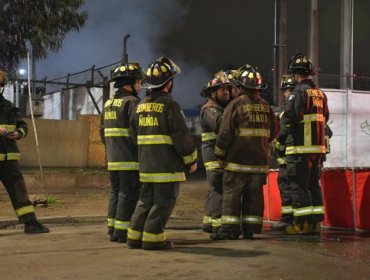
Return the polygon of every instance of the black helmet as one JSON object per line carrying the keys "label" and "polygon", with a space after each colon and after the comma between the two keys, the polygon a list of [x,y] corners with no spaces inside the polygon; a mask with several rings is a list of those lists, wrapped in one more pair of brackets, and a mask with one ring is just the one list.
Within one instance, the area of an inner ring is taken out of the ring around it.
{"label": "black helmet", "polygon": [[284,75],[282,76],[281,85],[280,89],[283,90],[290,89],[294,89],[297,83],[296,82],[293,76],[288,74],[289,75]]}
{"label": "black helmet", "polygon": [[306,75],[314,75],[314,67],[311,61],[307,56],[302,53],[298,53],[296,54],[290,58],[288,68],[288,72],[292,74],[298,73]]}
{"label": "black helmet", "polygon": [[231,84],[228,78],[226,73],[223,71],[219,71],[221,72],[216,73],[213,79],[210,80],[203,88],[201,92],[201,96],[206,97],[210,95],[213,92],[217,90],[223,86],[230,86]]}
{"label": "black helmet", "polygon": [[5,71],[0,69],[0,86],[2,87],[6,86],[5,85],[8,81],[8,73]]}
{"label": "black helmet", "polygon": [[236,76],[238,71],[236,70],[226,70],[225,72],[231,84],[236,85]]}
{"label": "black helmet", "polygon": [[263,83],[262,77],[260,73],[254,68],[247,64],[246,65],[242,67],[237,70],[236,81],[237,84],[246,89],[254,89],[265,90],[267,87],[267,85]]}
{"label": "black helmet", "polygon": [[110,79],[111,82],[115,81],[114,87],[118,88],[124,85],[128,85],[136,83],[135,82],[135,80],[140,80],[144,79],[145,76],[143,71],[140,66],[139,63],[129,63],[116,67],[113,71],[113,76],[111,80]]}
{"label": "black helmet", "polygon": [[171,60],[167,58],[160,57],[148,66],[146,73],[145,78],[142,82],[142,87],[150,89],[159,88],[163,86],[172,79],[178,74],[181,73],[181,69]]}

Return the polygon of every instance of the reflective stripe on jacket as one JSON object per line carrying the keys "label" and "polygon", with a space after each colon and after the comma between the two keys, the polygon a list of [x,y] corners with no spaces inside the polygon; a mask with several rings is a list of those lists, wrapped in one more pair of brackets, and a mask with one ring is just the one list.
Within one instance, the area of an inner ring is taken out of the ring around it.
{"label": "reflective stripe on jacket", "polygon": [[274,114],[271,108],[267,102],[258,96],[251,96],[244,94],[235,99],[226,107],[217,139],[215,151],[217,157],[226,161],[225,170],[236,172],[261,173],[268,173],[269,169],[268,164],[268,160],[269,142],[276,137],[277,130],[277,122]]}
{"label": "reflective stripe on jacket", "polygon": [[[2,94],[0,94],[0,127],[6,129],[8,133],[12,132],[17,131],[19,132],[22,138],[26,136],[28,131],[27,124],[21,117],[19,109],[15,107],[12,103],[4,98]],[[13,160],[20,160],[20,153],[15,140],[7,139],[4,135],[0,137],[0,161]]]}
{"label": "reflective stripe on jacket", "polygon": [[214,100],[209,97],[206,102],[202,107],[200,113],[200,122],[202,130],[202,154],[204,165],[206,170],[212,170],[221,168],[217,160],[214,152],[216,141],[217,134],[222,120],[222,115],[225,109]]}
{"label": "reflective stripe on jacket", "polygon": [[141,182],[174,182],[185,181],[185,175],[184,171],[185,167],[194,164],[197,159],[197,151],[190,131],[186,125],[185,119],[180,107],[172,98],[170,95],[154,89],[137,107],[131,121],[130,133],[134,138],[138,145],[139,155],[139,173]]}
{"label": "reflective stripe on jacket", "polygon": [[322,90],[316,88],[311,79],[307,79],[300,82],[293,91],[287,103],[283,118],[285,124],[290,126],[290,133],[286,140],[286,155],[297,154],[326,154],[325,137],[325,127],[329,117],[329,111],[327,105],[327,98],[325,94]]}
{"label": "reflective stripe on jacket", "polygon": [[102,124],[100,130],[106,149],[108,168],[109,171],[127,170],[138,170],[139,166],[137,156],[137,146],[131,138],[129,134],[129,125],[131,116],[136,107],[139,102],[139,98],[128,92],[122,90],[118,90],[113,97],[105,102],[102,115]]}

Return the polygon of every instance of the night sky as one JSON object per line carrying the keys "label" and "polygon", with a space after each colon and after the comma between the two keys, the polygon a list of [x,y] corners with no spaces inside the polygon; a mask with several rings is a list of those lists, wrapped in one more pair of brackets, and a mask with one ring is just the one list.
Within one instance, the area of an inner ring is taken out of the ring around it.
{"label": "night sky", "polygon": [[[51,54],[48,59],[37,64],[37,74],[40,78],[46,76],[50,78],[75,72],[89,68],[93,65],[101,66],[120,60],[122,52],[122,39],[125,34],[131,34],[128,45],[129,61],[139,61],[144,68],[154,59],[162,55],[171,57],[182,67],[183,72],[175,81],[175,97],[183,107],[190,107],[201,102],[200,90],[213,73],[231,66],[238,66],[248,63],[268,72],[273,66],[274,0],[234,0],[230,1],[212,0],[105,0],[86,0],[84,8],[90,15],[85,27],[78,33],[72,33],[67,36],[63,49],[56,54]],[[319,45],[319,68],[324,72],[339,73],[340,7],[340,0],[319,1],[320,40]],[[354,33],[354,73],[370,75],[369,51],[370,43],[370,0],[355,0]],[[288,57],[299,51],[307,52],[309,0],[288,0]]]}

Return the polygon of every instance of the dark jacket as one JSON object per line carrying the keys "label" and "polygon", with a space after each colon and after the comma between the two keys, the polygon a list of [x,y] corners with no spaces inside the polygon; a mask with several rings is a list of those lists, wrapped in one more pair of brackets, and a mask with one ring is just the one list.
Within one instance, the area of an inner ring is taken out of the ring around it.
{"label": "dark jacket", "polygon": [[209,98],[206,102],[202,107],[200,113],[200,122],[202,130],[202,154],[203,160],[206,170],[212,170],[221,168],[216,158],[214,151],[216,142],[216,138],[222,119],[222,115],[225,109],[213,99]]}
{"label": "dark jacket", "polygon": [[269,144],[276,136],[277,132],[277,128],[274,114],[271,108],[267,102],[258,96],[241,95],[230,103],[225,110],[218,136],[217,136],[215,152],[217,157],[226,161],[225,170],[237,172],[262,173],[269,173],[268,159]]}
{"label": "dark jacket", "polygon": [[139,150],[139,170],[141,182],[176,182],[185,180],[184,168],[195,163],[197,159],[197,151],[190,131],[186,125],[185,118],[179,105],[172,99],[171,95],[162,92],[158,90],[153,90],[137,107],[131,122],[130,132],[133,138],[137,142]]}
{"label": "dark jacket", "polygon": [[117,170],[139,170],[138,163],[137,147],[136,145],[129,135],[129,125],[131,116],[139,102],[139,98],[136,96],[122,90],[118,90],[113,97],[106,101],[103,109],[102,118],[102,124],[100,129],[100,133],[102,140],[105,144],[108,164],[108,170],[112,171]]}
{"label": "dark jacket", "polygon": [[285,142],[287,155],[292,154],[326,154],[325,139],[325,127],[329,117],[329,112],[327,104],[327,98],[324,92],[316,87],[311,79],[307,79],[302,81],[296,86],[288,100],[282,120],[285,126],[288,128],[289,134],[286,138]]}
{"label": "dark jacket", "polygon": [[[15,107],[12,103],[4,98],[2,94],[0,94],[0,127],[6,128],[8,132],[18,131],[22,138],[26,136],[28,131],[26,122],[21,118],[19,109]],[[20,153],[17,146],[16,141],[9,139],[4,136],[0,136],[0,161],[13,160],[20,160]]]}

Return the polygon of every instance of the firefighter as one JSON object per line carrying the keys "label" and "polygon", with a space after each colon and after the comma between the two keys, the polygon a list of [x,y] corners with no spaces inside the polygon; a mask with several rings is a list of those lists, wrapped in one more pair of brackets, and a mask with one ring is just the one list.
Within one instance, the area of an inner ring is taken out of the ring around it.
{"label": "firefighter", "polygon": [[138,63],[126,63],[114,69],[112,81],[116,90],[114,96],[105,102],[102,115],[102,124],[100,130],[101,136],[106,148],[107,162],[111,185],[111,190],[108,208],[108,233],[112,242],[125,243],[127,238],[127,227],[137,202],[140,185],[138,170],[138,163],[137,146],[132,140],[129,135],[129,126],[130,118],[140,100],[138,96],[141,89],[140,81],[144,78],[144,74]]}
{"label": "firefighter", "polygon": [[230,84],[229,90],[230,96],[229,100],[230,102],[236,98],[240,95],[240,89],[237,85],[236,81],[235,77],[236,79],[237,70],[229,70],[225,71],[229,80]]}
{"label": "firefighter", "polygon": [[207,98],[200,111],[200,122],[202,130],[202,156],[206,171],[208,184],[208,191],[205,204],[205,214],[203,218],[203,223],[202,228],[204,232],[212,233],[212,229],[216,230],[221,224],[222,204],[222,179],[223,171],[215,157],[214,150],[216,138],[221,122],[223,112],[229,100],[229,91],[230,83],[225,72],[221,71],[215,75],[215,77],[208,82],[201,93],[202,96]]}
{"label": "firefighter", "polygon": [[20,116],[20,111],[9,101],[4,98],[3,94],[8,78],[6,71],[0,70],[0,179],[7,191],[11,200],[12,205],[20,222],[25,224],[24,231],[26,233],[32,233],[36,234],[49,232],[48,228],[37,221],[33,205],[32,204],[29,199],[25,183],[18,161],[20,158],[20,153],[17,146],[16,141],[26,136],[28,131],[26,122],[24,122]]}
{"label": "firefighter", "polygon": [[143,83],[143,87],[148,88],[148,95],[138,106],[132,119],[130,133],[137,142],[139,151],[139,173],[142,186],[137,204],[129,225],[127,245],[131,248],[141,248],[149,250],[168,249],[175,247],[173,242],[166,239],[164,230],[167,222],[174,208],[179,192],[179,183],[185,180],[185,168],[194,173],[197,167],[197,150],[190,131],[186,125],[181,108],[172,98],[173,80],[181,70],[172,60],[162,57],[150,64],[146,72],[146,77]]}
{"label": "firefighter", "polygon": [[324,218],[324,210],[321,190],[319,182],[322,159],[326,152],[325,141],[325,127],[329,117],[329,113],[326,94],[314,84],[312,77],[315,73],[313,64],[307,56],[301,53],[297,53],[296,55],[292,56],[289,62],[289,71],[293,74],[297,84],[288,100],[282,119],[289,132],[284,144],[284,139],[278,142],[286,145],[286,168],[291,196],[294,220],[293,224],[286,228],[286,234],[300,234],[319,233],[321,222]]}
{"label": "firefighter", "polygon": [[[285,145],[281,145],[277,138],[274,142],[276,147],[275,152],[277,159],[277,163],[279,170],[278,179],[277,177],[280,194],[282,204],[281,211],[282,215],[280,221],[277,223],[272,225],[272,230],[285,230],[285,228],[293,223],[293,214],[291,198],[289,190],[288,177],[286,174],[286,168]],[[281,84],[280,88],[284,97],[284,103],[280,111],[279,116],[280,120],[283,116],[284,107],[296,84],[293,76],[289,74],[287,75],[283,75]],[[283,128],[279,133],[280,136],[287,133],[287,129],[281,120],[280,127]]]}
{"label": "firefighter", "polygon": [[225,171],[223,178],[223,199],[221,223],[221,227],[217,234],[210,237],[214,239],[238,239],[240,234],[240,227],[244,239],[253,239],[253,233],[261,233],[262,227],[264,203],[263,192],[263,186],[266,181],[266,176],[269,171],[268,158],[269,142],[275,138],[276,128],[275,116],[269,104],[260,97],[260,92],[266,88],[260,73],[253,67],[247,65],[239,69],[236,80],[241,92],[240,96],[234,100],[226,107],[219,132],[216,141],[215,153]]}

